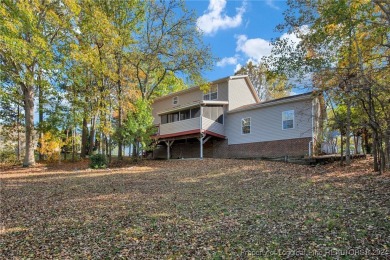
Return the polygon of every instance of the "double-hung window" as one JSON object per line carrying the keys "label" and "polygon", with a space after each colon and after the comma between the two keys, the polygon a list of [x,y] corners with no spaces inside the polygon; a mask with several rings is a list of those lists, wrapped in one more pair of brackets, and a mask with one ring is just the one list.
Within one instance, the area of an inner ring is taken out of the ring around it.
{"label": "double-hung window", "polygon": [[243,118],[241,122],[242,124],[242,134],[250,134],[251,130],[251,118],[249,117],[247,118]]}
{"label": "double-hung window", "polygon": [[204,93],[203,98],[203,100],[214,100],[218,99],[218,85],[213,85],[209,88],[211,89],[206,93]]}
{"label": "double-hung window", "polygon": [[293,129],[294,127],[294,110],[290,110],[288,111],[283,111],[282,114],[282,126],[283,130],[289,129]]}

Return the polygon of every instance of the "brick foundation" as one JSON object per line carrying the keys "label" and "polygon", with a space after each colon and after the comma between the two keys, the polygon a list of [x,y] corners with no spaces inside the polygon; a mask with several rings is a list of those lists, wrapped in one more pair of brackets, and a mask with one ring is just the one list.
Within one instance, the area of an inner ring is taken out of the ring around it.
{"label": "brick foundation", "polygon": [[[309,143],[311,140],[311,138],[295,138],[297,139],[278,140],[274,141],[260,142],[241,144],[227,145],[227,158],[253,158],[268,157],[291,156],[303,156],[309,154]],[[220,149],[226,149],[226,145],[223,145]]]}
{"label": "brick foundation", "polygon": [[[309,143],[312,138],[298,138],[294,139],[271,141],[229,145],[227,140],[215,139],[210,140],[204,144],[204,158],[254,158],[267,157],[292,156],[303,156],[309,154]],[[200,152],[199,141],[195,141],[180,143],[174,143],[171,148],[171,158],[175,159],[180,158],[199,158]],[[154,158],[166,158],[166,146],[161,146],[160,148],[154,151]]]}

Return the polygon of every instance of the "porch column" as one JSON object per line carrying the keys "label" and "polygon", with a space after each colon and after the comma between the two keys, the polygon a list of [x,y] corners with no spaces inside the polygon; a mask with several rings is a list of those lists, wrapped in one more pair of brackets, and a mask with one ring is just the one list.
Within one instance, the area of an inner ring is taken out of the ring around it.
{"label": "porch column", "polygon": [[202,132],[199,139],[198,137],[198,139],[200,143],[200,159],[203,159],[203,147],[204,141],[203,143],[204,136]]}
{"label": "porch column", "polygon": [[167,160],[171,159],[170,158],[170,149],[172,145],[174,142],[174,140],[170,141],[164,141],[167,146]]}

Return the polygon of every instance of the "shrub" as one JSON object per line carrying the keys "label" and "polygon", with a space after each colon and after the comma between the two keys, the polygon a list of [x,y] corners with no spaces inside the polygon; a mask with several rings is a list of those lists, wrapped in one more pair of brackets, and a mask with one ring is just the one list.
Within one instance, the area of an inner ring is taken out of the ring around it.
{"label": "shrub", "polygon": [[19,162],[16,155],[15,151],[9,150],[2,150],[4,151],[0,151],[0,163],[9,164],[18,164]]}
{"label": "shrub", "polygon": [[100,168],[106,168],[108,163],[106,156],[103,154],[97,154],[90,156],[91,164],[90,162],[90,167],[93,168],[97,169]]}

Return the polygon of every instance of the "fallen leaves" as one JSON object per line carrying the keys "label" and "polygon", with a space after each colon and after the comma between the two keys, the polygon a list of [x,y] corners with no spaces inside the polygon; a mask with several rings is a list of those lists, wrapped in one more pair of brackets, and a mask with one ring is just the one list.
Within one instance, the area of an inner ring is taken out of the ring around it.
{"label": "fallen leaves", "polygon": [[317,252],[337,252],[354,248],[374,250],[389,253],[390,241],[390,217],[389,174],[378,176],[367,170],[369,166],[366,160],[355,161],[353,167],[341,168],[334,164],[323,166],[313,167],[255,160],[238,160],[207,159],[202,160],[144,161],[136,165],[119,165],[122,167],[103,170],[90,170],[81,163],[75,165],[63,163],[62,167],[54,165],[42,165],[34,167],[31,173],[21,168],[11,169],[0,175],[1,214],[0,253],[1,258],[167,258],[237,258],[250,252],[255,257],[283,257],[286,252],[297,252],[301,250],[312,257]]}

